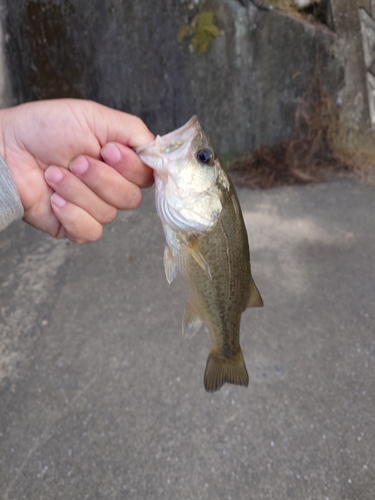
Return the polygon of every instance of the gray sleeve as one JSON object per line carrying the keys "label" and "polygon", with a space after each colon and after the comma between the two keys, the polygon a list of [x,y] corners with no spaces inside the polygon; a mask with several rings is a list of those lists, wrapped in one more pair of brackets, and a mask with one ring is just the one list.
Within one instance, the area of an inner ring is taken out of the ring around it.
{"label": "gray sleeve", "polygon": [[12,222],[23,217],[24,211],[22,203],[16,187],[10,172],[3,158],[0,155],[0,231],[2,230]]}

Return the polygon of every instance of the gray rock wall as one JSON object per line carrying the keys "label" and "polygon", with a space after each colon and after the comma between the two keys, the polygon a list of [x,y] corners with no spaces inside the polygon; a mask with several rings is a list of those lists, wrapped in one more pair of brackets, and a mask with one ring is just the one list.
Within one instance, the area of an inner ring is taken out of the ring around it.
{"label": "gray rock wall", "polygon": [[[147,0],[52,0],[2,0],[5,7],[4,25],[8,40],[6,52],[10,70],[13,94],[17,102],[66,96],[91,99],[139,115],[155,133],[164,133],[184,123],[192,114],[197,113],[222,154],[239,155],[263,143],[271,144],[286,138],[291,133],[296,106],[318,71],[324,87],[334,100],[344,79],[342,66],[337,58],[332,57],[331,47],[335,40],[334,34],[322,25],[313,25],[275,11],[261,11],[251,5],[246,9],[238,0],[160,0],[154,3]],[[201,12],[214,13],[211,28],[212,40],[201,54],[192,45]],[[184,31],[187,36],[177,39]]]}
{"label": "gray rock wall", "polygon": [[[12,95],[5,54],[5,38],[3,32],[3,27],[0,22],[0,109],[8,106],[12,104]],[[1,13],[1,2],[0,4],[0,15]]]}
{"label": "gray rock wall", "polygon": [[368,107],[372,129],[375,129],[375,0],[361,0],[359,3],[359,17],[361,28],[363,51],[363,57],[364,67],[362,73],[366,79],[367,87]]}
{"label": "gray rock wall", "polygon": [[370,119],[366,81],[366,74],[362,44],[362,40],[359,15],[359,0],[330,0],[332,8],[334,21],[334,27],[336,35],[336,49],[338,54],[342,61],[345,68],[345,79],[342,96],[342,104],[345,115],[349,125],[357,130],[367,128],[370,124]]}

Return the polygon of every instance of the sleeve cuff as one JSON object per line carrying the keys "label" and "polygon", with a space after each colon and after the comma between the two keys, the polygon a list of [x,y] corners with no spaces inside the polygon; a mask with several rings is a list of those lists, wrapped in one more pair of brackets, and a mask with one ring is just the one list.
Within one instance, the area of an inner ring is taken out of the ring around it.
{"label": "sleeve cuff", "polygon": [[23,206],[15,184],[10,172],[3,158],[0,155],[0,231],[2,230],[15,220],[22,218],[24,214]]}

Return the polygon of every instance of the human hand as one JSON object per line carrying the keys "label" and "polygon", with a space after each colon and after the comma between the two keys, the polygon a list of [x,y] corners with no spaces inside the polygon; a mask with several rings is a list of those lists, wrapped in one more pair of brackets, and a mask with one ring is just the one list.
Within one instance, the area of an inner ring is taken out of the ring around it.
{"label": "human hand", "polygon": [[0,153],[5,160],[16,184],[25,211],[24,220],[33,226],[57,238],[66,238],[81,243],[98,240],[102,233],[102,224],[110,222],[116,217],[118,209],[131,209],[137,207],[142,199],[141,188],[149,187],[153,181],[152,170],[143,164],[132,149],[153,140],[154,136],[139,118],[89,101],[70,99],[60,99],[28,103],[0,111]]}

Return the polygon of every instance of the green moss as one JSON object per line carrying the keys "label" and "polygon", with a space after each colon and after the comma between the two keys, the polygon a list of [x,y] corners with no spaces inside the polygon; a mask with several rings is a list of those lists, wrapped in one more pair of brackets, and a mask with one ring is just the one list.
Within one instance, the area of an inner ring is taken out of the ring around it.
{"label": "green moss", "polygon": [[191,25],[183,25],[179,30],[177,34],[177,39],[180,44],[185,38],[191,34],[192,30],[190,26]]}
{"label": "green moss", "polygon": [[219,34],[219,30],[214,23],[214,11],[205,11],[198,14],[190,25],[181,26],[177,34],[177,39],[180,44],[186,37],[191,36],[190,43],[197,53],[205,53],[207,50],[210,44]]}

